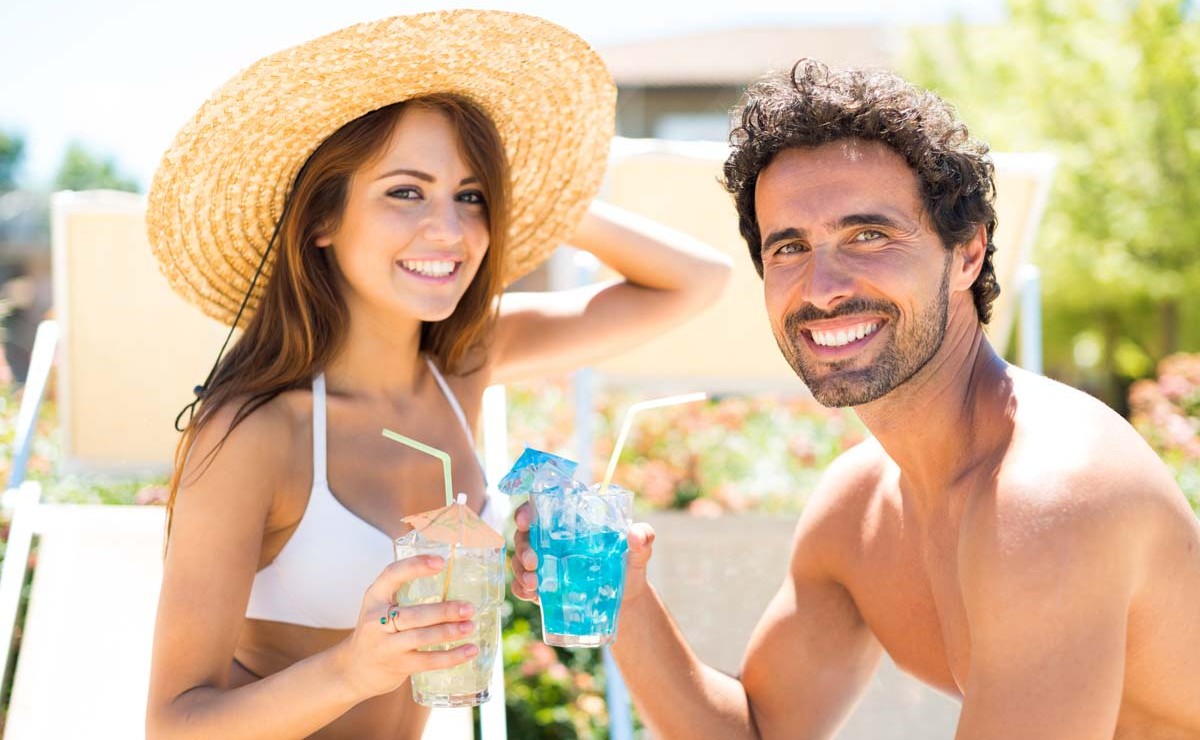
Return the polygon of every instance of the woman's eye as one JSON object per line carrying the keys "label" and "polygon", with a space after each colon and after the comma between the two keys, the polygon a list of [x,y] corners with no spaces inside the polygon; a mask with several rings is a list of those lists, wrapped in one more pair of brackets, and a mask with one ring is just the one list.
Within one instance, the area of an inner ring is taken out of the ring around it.
{"label": "woman's eye", "polygon": [[482,191],[467,191],[459,194],[458,199],[463,202],[475,205],[483,205],[486,203]]}
{"label": "woman's eye", "polygon": [[390,190],[386,193],[390,197],[400,199],[418,199],[422,196],[420,192],[417,188],[409,187],[398,187]]}

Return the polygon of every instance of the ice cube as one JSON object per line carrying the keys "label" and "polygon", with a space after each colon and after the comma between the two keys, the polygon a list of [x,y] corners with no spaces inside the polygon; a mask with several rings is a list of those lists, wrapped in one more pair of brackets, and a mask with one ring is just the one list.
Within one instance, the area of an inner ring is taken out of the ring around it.
{"label": "ice cube", "polygon": [[587,489],[588,496],[582,498],[586,503],[581,509],[581,514],[591,529],[605,529],[620,532],[628,531],[632,518],[632,493],[615,485],[609,485],[601,495],[602,484],[594,484]]}
{"label": "ice cube", "polygon": [[396,547],[408,547],[415,548],[426,547],[431,544],[429,540],[425,538],[419,529],[414,529],[395,540]]}

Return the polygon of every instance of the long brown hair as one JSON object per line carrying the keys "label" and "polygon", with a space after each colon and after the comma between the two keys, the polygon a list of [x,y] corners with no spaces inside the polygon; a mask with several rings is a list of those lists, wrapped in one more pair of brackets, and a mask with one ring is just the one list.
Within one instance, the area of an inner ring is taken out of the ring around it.
{"label": "long brown hair", "polygon": [[474,103],[453,94],[436,94],[389,105],[349,122],[323,142],[302,166],[288,197],[275,239],[276,255],[258,306],[237,342],[216,366],[195,415],[184,430],[176,450],[168,502],[168,536],[175,501],[192,447],[201,432],[227,403],[240,404],[226,432],[196,469],[200,475],[233,429],[249,415],[284,391],[308,387],[344,343],[350,316],[344,298],[338,291],[330,250],[315,248],[317,233],[337,230],[353,173],[380,154],[404,112],[416,106],[444,112],[457,135],[459,152],[480,183],[488,216],[489,246],[478,272],[449,318],[422,324],[419,346],[445,373],[463,374],[482,361],[496,316],[497,297],[502,290],[502,268],[507,236],[509,173],[502,141],[491,119]]}

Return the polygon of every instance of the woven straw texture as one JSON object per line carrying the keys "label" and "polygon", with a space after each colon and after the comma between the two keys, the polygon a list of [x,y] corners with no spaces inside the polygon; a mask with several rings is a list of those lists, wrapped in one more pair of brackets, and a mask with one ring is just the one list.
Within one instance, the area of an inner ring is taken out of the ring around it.
{"label": "woven straw texture", "polygon": [[[542,19],[512,13],[462,10],[403,16],[352,26],[259,60],[222,86],[181,130],[162,159],[151,184],[146,215],[149,242],[172,288],[210,317],[231,325],[270,239],[298,171],[321,142],[350,120],[392,103],[436,92],[454,92],[475,101],[493,120],[503,140],[512,172],[510,241],[505,266],[506,285],[532,269],[571,233],[599,188],[613,132],[616,89],[602,61],[580,37]],[[244,325],[256,308],[273,264],[269,258],[240,323]]]}

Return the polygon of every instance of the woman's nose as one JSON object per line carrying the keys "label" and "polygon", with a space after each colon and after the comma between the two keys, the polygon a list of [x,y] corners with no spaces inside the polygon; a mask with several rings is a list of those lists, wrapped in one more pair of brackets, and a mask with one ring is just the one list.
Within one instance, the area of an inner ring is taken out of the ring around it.
{"label": "woman's nose", "polygon": [[457,208],[455,201],[434,203],[428,213],[424,226],[424,232],[426,239],[432,242],[455,244],[462,241],[463,235],[462,217]]}

